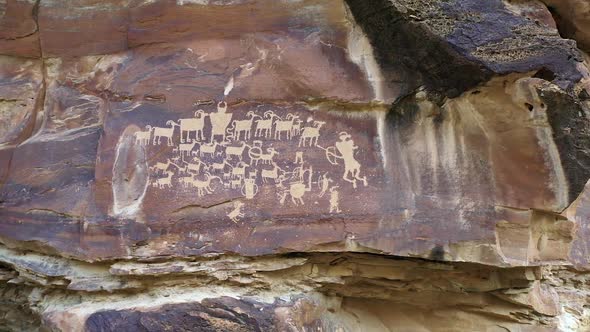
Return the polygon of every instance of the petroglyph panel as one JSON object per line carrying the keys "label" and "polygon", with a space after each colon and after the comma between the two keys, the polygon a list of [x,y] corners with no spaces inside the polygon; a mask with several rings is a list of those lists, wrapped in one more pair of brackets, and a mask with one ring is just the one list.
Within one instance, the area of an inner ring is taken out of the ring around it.
{"label": "petroglyph panel", "polygon": [[[381,162],[375,151],[375,119],[371,116],[351,118],[335,112],[314,111],[302,105],[281,105],[241,102],[230,105],[223,101],[194,106],[194,110],[172,113],[148,124],[127,124],[139,129],[133,133],[133,145],[145,150],[149,164],[149,184],[142,208],[148,222],[150,214],[160,215],[163,203],[173,212],[184,206],[213,207],[210,217],[235,223],[294,215],[301,215],[301,208],[308,213],[329,214],[347,214],[366,213],[376,198],[371,199],[382,178]],[[359,194],[368,198],[360,204],[356,199]],[[137,107],[132,112],[141,112],[143,108]]]}

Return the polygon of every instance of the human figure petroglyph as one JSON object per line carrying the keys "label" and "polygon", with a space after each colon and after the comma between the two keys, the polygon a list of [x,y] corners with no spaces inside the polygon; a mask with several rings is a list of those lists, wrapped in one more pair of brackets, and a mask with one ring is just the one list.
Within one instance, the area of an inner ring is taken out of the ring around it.
{"label": "human figure petroglyph", "polygon": [[340,132],[339,137],[340,141],[335,143],[335,147],[331,147],[324,149],[326,152],[326,156],[329,162],[333,165],[338,165],[337,159],[342,159],[344,162],[344,171],[342,179],[353,184],[353,188],[357,188],[357,180],[362,181],[365,187],[368,185],[366,176],[364,177],[360,177],[360,170],[361,166],[354,156],[354,152],[358,149],[351,137],[351,135],[346,132]]}
{"label": "human figure petroglyph", "polygon": [[232,138],[235,140],[239,140],[244,132],[244,140],[249,140],[250,138],[253,121],[255,117],[261,117],[257,115],[252,111],[249,111],[245,116],[250,118],[246,120],[234,120],[230,128],[233,133]]}
{"label": "human figure petroglyph", "polygon": [[303,151],[297,151],[295,157],[295,164],[302,164],[304,162],[303,157]]}
{"label": "human figure petroglyph", "polygon": [[155,179],[155,180],[152,184],[152,186],[157,187],[161,189],[166,188],[168,188],[172,186],[171,183],[172,177],[174,173],[169,171],[166,172],[166,177],[162,178]]}
{"label": "human figure petroglyph", "polygon": [[231,182],[231,188],[233,189],[237,189],[241,188],[242,184],[242,179],[240,178],[236,179],[232,179]]}
{"label": "human figure petroglyph", "polygon": [[313,121],[312,125],[307,127],[303,127],[299,142],[299,147],[303,146],[304,148],[306,145],[306,143],[309,143],[309,146],[317,146],[318,140],[320,136],[320,131],[321,127],[326,123],[322,121]]}
{"label": "human figure petroglyph", "polygon": [[170,120],[166,122],[166,125],[172,126],[168,128],[164,127],[153,127],[149,125],[145,128],[153,132],[153,139],[152,143],[153,145],[160,144],[160,141],[162,137],[166,138],[167,140],[167,145],[169,146],[173,146],[173,143],[172,138],[174,133],[174,129],[178,124],[174,123],[174,122]]}
{"label": "human figure petroglyph", "polygon": [[[192,131],[195,136],[196,141],[203,141],[203,132],[205,121],[205,115],[204,110],[200,109],[194,112],[194,118],[184,118],[178,120],[178,125],[180,128],[180,142],[183,143],[187,142],[191,142],[190,135]],[[184,137],[186,133],[186,138]]]}
{"label": "human figure petroglyph", "polygon": [[330,188],[330,198],[329,202],[330,204],[329,213],[340,213],[341,211],[339,205],[339,192],[335,189],[339,188],[338,186],[334,186]]}
{"label": "human figure petroglyph", "polygon": [[[282,206],[284,204],[287,196],[290,196],[292,201],[295,206],[304,205],[303,197],[305,193],[311,191],[312,180],[313,172],[313,166],[304,167],[304,164],[295,169],[292,173],[293,174],[291,178],[295,177],[297,180],[290,182],[288,188],[283,185],[284,177],[280,177],[279,183],[277,187],[283,191],[278,192],[279,198],[279,202]],[[307,178],[305,177],[307,172]]]}
{"label": "human figure petroglyph", "polygon": [[244,205],[245,204],[239,201],[236,201],[234,205],[234,209],[227,214],[228,218],[235,223],[239,222],[241,218],[245,217],[243,212],[242,214],[242,209]]}
{"label": "human figure petroglyph", "polygon": [[150,141],[151,137],[151,130],[147,129],[149,130],[143,131],[138,131],[134,133],[135,141],[136,144],[144,145],[148,145]]}
{"label": "human figure petroglyph", "polygon": [[286,139],[289,140],[291,139],[292,132],[294,121],[300,117],[298,116],[290,113],[286,115],[286,120],[276,121],[275,126],[274,139],[282,140],[281,139],[281,134],[285,132]]}
{"label": "human figure petroglyph", "polygon": [[319,176],[318,183],[319,185],[321,190],[319,194],[318,193],[318,197],[323,197],[327,191],[329,187],[330,183],[335,182],[328,176],[328,172],[323,173],[325,174]]}
{"label": "human figure petroglyph", "polygon": [[217,106],[217,112],[206,114],[209,116],[211,123],[211,132],[210,141],[212,142],[216,136],[222,136],[221,142],[225,141],[226,138],[228,126],[230,124],[233,114],[231,113],[227,113],[227,103],[224,101],[220,101]]}
{"label": "human figure petroglyph", "polygon": [[259,137],[270,138],[272,131],[273,123],[274,119],[283,120],[272,111],[270,110],[265,112],[264,113],[264,118],[259,120],[255,120],[256,128],[254,133],[254,137]]}

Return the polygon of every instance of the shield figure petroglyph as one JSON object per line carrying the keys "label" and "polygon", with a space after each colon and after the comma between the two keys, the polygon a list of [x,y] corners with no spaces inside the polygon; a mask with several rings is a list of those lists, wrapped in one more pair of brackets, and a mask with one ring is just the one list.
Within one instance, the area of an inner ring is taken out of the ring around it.
{"label": "shield figure petroglyph", "polygon": [[210,117],[211,125],[211,134],[210,141],[212,142],[216,136],[222,136],[222,142],[225,141],[227,132],[226,130],[232,119],[233,113],[226,113],[227,109],[227,103],[221,100],[218,104],[216,113],[209,113],[208,116]]}

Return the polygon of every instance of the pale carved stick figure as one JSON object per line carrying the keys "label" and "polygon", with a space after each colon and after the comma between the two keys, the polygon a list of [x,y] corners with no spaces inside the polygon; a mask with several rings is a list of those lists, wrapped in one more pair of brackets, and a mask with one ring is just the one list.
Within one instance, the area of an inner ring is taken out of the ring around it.
{"label": "pale carved stick figure", "polygon": [[227,215],[230,219],[232,222],[236,223],[241,220],[240,219],[244,217],[244,214],[242,213],[242,209],[244,205],[245,204],[239,201],[236,201],[234,205],[234,209],[227,214]]}
{"label": "pale carved stick figure", "polygon": [[338,188],[338,186],[334,186],[330,188],[330,201],[329,199],[330,206],[329,213],[340,213],[341,211],[339,205],[339,193],[336,189]]}
{"label": "pale carved stick figure", "polygon": [[319,197],[323,197],[327,191],[329,187],[330,183],[334,182],[333,181],[329,176],[328,178],[328,172],[327,172],[320,176],[318,182],[320,185],[321,190],[318,196]]}
{"label": "pale carved stick figure", "polygon": [[295,160],[295,164],[303,164],[303,151],[297,151],[296,153]]}
{"label": "pale carved stick figure", "polygon": [[[341,132],[339,135],[340,141],[335,143],[335,147],[330,147],[325,149],[320,146],[318,146],[326,151],[326,156],[329,162],[334,165],[338,165],[337,159],[342,159],[344,162],[344,169],[343,178],[344,180],[353,184],[353,188],[357,188],[356,180],[363,181],[364,186],[367,186],[367,181],[366,177],[360,177],[360,171],[361,165],[354,157],[354,152],[359,148],[354,143],[349,134],[345,132]],[[336,152],[336,149],[340,154],[339,156]]]}

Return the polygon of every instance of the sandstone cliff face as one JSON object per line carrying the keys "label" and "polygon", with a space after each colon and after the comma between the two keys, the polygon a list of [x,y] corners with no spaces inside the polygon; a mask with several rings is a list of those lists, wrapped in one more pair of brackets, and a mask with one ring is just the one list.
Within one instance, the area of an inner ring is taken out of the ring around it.
{"label": "sandstone cliff face", "polygon": [[0,0],[0,294],[2,301],[0,324],[8,330],[102,331],[274,331],[587,331],[590,327],[588,273],[590,266],[590,129],[589,12],[585,1],[367,0],[124,0],[118,1]]}

